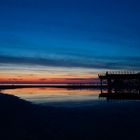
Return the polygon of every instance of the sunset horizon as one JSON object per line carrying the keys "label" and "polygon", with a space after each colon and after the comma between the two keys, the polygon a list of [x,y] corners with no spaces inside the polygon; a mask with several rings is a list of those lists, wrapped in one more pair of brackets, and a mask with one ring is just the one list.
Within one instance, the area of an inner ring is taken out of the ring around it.
{"label": "sunset horizon", "polygon": [[48,1],[41,0],[41,1],[26,0],[18,2],[15,0],[0,1],[0,10],[1,14],[0,31],[0,82],[35,82],[71,82],[82,82],[87,80],[91,82],[90,78],[98,78],[98,74],[107,71],[121,71],[125,70],[136,71],[140,70],[140,60],[139,50],[140,52],[139,27],[140,23],[139,18],[139,8],[137,2],[132,3],[130,0],[127,4],[123,1],[113,2],[109,0],[107,3],[103,0],[101,2],[88,0],[86,1],[81,1],[77,0],[67,1],[63,0],[59,1],[54,0]]}
{"label": "sunset horizon", "polygon": [[140,140],[140,45],[140,0],[0,0],[0,140]]}

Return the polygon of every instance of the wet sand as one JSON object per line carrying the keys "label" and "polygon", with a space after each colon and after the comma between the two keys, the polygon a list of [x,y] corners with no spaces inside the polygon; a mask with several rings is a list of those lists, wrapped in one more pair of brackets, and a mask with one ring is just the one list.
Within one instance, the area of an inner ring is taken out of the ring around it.
{"label": "wet sand", "polygon": [[93,104],[87,105],[86,103],[76,106],[74,105],[66,107],[65,105],[61,106],[36,105],[29,102],[23,100],[15,96],[11,95],[6,95],[1,93],[0,96],[0,140],[14,140],[18,139],[23,140],[41,140],[45,139],[50,140],[70,140],[74,139],[83,140],[110,140],[127,139],[125,140],[139,139],[140,135],[139,131],[140,129],[140,101],[128,101],[124,102],[124,101],[117,102],[113,101],[109,102],[104,102],[97,104]]}

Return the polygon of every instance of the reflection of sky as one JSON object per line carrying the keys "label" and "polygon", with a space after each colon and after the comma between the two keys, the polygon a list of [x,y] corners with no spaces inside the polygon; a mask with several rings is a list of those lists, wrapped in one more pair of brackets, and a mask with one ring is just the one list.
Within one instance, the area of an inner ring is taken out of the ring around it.
{"label": "reflection of sky", "polygon": [[[140,39],[140,22],[139,18],[140,12],[139,8],[140,4],[139,0],[106,0],[73,0],[69,1],[63,0],[50,0],[52,1],[44,0],[26,0],[22,1],[12,0],[5,0],[0,2],[0,18],[2,22],[0,22],[0,74],[10,75],[8,76],[19,77],[18,72],[27,79],[29,75],[25,75],[26,73],[33,74],[37,73],[41,74],[43,70],[49,71],[52,69],[51,73],[52,77],[62,77],[66,75],[71,75],[75,76],[73,72],[79,70],[79,78],[86,78],[80,73],[86,73],[88,78],[93,70],[94,76],[98,71],[102,71],[108,69],[114,70],[119,69],[127,69],[140,70]],[[59,74],[58,69],[61,71]]]}
{"label": "reflection of sky", "polygon": [[55,102],[59,102],[72,101],[70,102],[77,101],[86,101],[97,100],[100,92],[100,90],[93,89],[87,90],[89,89],[81,90],[77,90],[62,88],[25,88],[21,89],[14,89],[4,90],[3,93],[12,94],[10,95],[15,95],[23,99],[34,102],[35,103],[42,103]]}

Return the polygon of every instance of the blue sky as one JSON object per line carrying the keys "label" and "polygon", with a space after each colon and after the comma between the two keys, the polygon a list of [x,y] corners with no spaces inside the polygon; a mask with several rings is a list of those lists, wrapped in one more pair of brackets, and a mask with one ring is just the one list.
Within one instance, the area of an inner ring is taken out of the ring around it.
{"label": "blue sky", "polygon": [[133,70],[140,70],[140,21],[139,19],[140,15],[140,4],[139,0],[72,0],[68,1],[64,0],[4,0],[0,2],[0,64],[1,62],[0,70],[6,69],[9,64],[9,68],[14,67],[28,67],[29,65],[36,66],[50,67],[66,69],[72,68],[70,69],[79,68],[83,69],[105,70],[107,69],[114,70],[128,69]]}

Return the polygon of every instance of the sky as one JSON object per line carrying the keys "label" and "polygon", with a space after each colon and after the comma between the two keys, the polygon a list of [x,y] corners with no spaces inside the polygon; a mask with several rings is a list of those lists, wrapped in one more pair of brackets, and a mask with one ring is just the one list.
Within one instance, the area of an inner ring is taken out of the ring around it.
{"label": "sky", "polygon": [[97,74],[106,71],[131,70],[140,71],[140,20],[140,0],[68,0],[1,0],[0,3],[0,82],[22,83],[33,82],[76,82],[91,82],[96,81]]}

